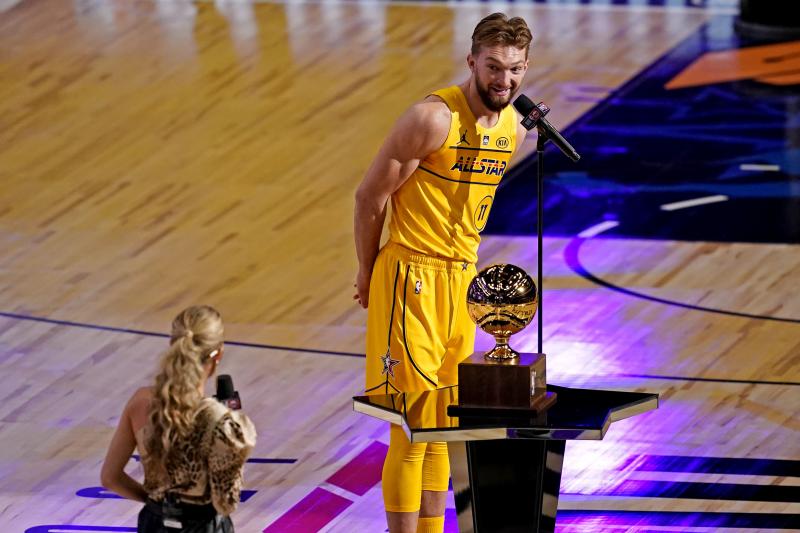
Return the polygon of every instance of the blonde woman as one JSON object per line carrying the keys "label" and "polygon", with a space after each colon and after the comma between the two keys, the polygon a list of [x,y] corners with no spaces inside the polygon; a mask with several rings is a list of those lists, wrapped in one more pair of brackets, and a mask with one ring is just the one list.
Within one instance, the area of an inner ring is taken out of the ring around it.
{"label": "blonde woman", "polygon": [[[245,414],[232,410],[204,394],[205,382],[213,375],[223,356],[223,326],[220,314],[210,306],[192,306],[181,312],[173,321],[169,348],[163,356],[154,386],[138,389],[124,408],[100,473],[103,486],[124,497],[145,503],[138,520],[138,533],[182,532],[187,533],[233,533],[233,525],[229,517],[238,504],[242,482],[242,467],[256,441],[255,427]],[[139,483],[123,471],[135,448],[139,448],[145,475],[144,485]]]}

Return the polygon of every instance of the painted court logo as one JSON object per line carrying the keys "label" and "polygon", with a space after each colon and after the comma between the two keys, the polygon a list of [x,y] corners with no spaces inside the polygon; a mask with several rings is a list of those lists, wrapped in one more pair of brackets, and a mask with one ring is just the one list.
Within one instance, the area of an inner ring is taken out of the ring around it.
{"label": "painted court logo", "polygon": [[800,40],[781,43],[710,52],[704,54],[688,66],[665,85],[666,90],[671,90],[751,79],[761,83],[781,86],[800,85]]}

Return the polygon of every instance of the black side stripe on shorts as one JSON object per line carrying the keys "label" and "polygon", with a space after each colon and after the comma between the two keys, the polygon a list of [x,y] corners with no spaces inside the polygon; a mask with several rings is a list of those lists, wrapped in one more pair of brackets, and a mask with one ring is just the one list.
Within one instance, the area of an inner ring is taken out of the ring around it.
{"label": "black side stripe on shorts", "polygon": [[403,332],[403,339],[406,352],[409,360],[414,368],[421,376],[435,387],[438,385],[421,371],[413,359],[408,346],[406,334],[406,303],[408,283],[408,274],[411,266],[407,264],[405,276],[403,299],[403,314],[402,318]]}
{"label": "black side stripe on shorts", "polygon": [[[389,324],[387,342],[387,351],[391,350],[390,349],[391,333],[392,329],[396,298],[398,281],[400,269],[400,262],[398,261],[396,268],[395,281],[394,279],[392,298],[392,304],[389,319]],[[385,394],[389,394],[389,386],[396,392],[400,392],[396,387],[389,382],[389,375],[387,374],[384,382],[379,384],[376,386],[365,390],[366,393],[373,391],[383,386],[386,386]]]}
{"label": "black side stripe on shorts", "polygon": [[389,387],[391,387],[395,392],[400,393],[401,391],[394,386],[394,385],[390,383],[387,376],[385,381],[371,388],[365,390],[364,393],[368,393],[378,389],[385,386],[385,394],[390,394]]}
{"label": "black side stripe on shorts", "polygon": [[400,263],[398,260],[396,268],[396,272],[393,287],[392,300],[392,304],[390,313],[389,318],[389,324],[387,340],[387,352],[390,348],[391,336],[396,299],[398,282],[400,269]]}

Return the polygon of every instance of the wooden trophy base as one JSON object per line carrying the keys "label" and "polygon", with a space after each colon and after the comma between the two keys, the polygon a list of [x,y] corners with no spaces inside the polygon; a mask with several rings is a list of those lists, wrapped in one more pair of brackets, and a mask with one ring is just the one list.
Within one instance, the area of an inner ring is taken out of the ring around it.
{"label": "wooden trophy base", "polygon": [[535,416],[551,407],[556,402],[556,393],[546,391],[546,354],[521,353],[517,358],[501,360],[487,360],[482,353],[475,353],[459,364],[458,373],[459,380],[458,393],[459,404],[448,406],[448,416]]}

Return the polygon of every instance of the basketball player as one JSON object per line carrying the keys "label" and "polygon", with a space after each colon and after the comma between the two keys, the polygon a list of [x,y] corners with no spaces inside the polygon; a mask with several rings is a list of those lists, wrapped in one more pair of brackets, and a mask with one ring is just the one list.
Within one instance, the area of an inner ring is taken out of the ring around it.
{"label": "basketball player", "polygon": [[[526,74],[531,33],[523,19],[495,13],[481,20],[474,31],[467,61],[471,76],[462,84],[437,91],[410,107],[397,121],[356,192],[355,237],[359,267],[354,298],[368,311],[366,357],[366,393],[373,394],[430,390],[457,384],[457,364],[473,352],[475,328],[466,311],[466,290],[476,271],[477,250],[498,185],[526,133],[510,103]],[[446,443],[410,443],[399,426],[390,427],[390,444],[383,470],[383,495],[390,533],[442,532],[449,468]],[[389,199],[392,203],[388,243],[379,250],[379,242]]]}

